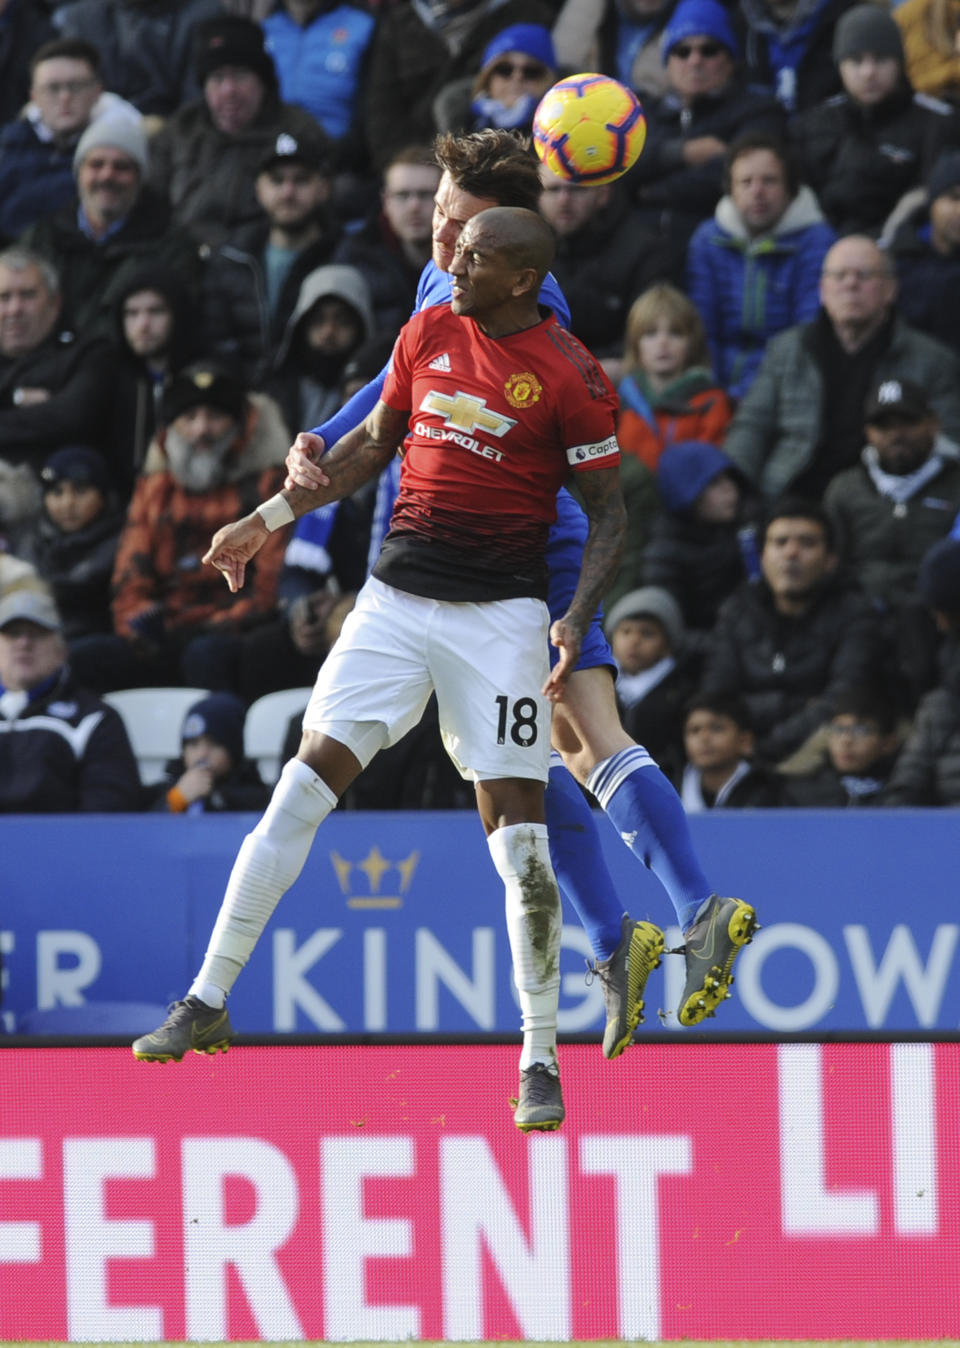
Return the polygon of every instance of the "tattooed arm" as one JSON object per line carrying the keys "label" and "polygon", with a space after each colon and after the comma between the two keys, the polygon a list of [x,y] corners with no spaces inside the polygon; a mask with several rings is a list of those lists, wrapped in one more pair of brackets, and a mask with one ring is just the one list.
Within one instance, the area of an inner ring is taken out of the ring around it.
{"label": "tattooed arm", "polygon": [[565,681],[576,666],[582,641],[603,596],[617,574],[626,536],[626,515],[618,467],[591,470],[577,475],[577,486],[584,502],[589,521],[589,531],[583,554],[578,584],[566,614],[551,625],[550,640],[561,652],[544,688],[545,695],[554,702],[561,698]]}
{"label": "tattooed arm", "polygon": [[[237,592],[244,584],[246,563],[259,551],[269,533],[320,506],[342,499],[376,476],[396,452],[407,429],[409,414],[378,402],[365,423],[342,438],[323,458],[325,485],[310,489],[299,486],[285,489],[240,520],[218,530],[203,560],[222,572],[231,591]],[[296,445],[314,438],[309,431],[297,436]]]}

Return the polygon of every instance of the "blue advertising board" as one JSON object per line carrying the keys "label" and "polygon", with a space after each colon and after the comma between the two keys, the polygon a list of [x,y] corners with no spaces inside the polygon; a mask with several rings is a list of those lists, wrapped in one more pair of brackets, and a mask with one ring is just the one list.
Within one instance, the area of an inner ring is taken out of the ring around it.
{"label": "blue advertising board", "polygon": [[[960,1005],[960,912],[956,896],[960,834],[952,811],[725,811],[690,820],[704,867],[720,892],[739,894],[755,905],[762,928],[738,962],[734,997],[701,1030],[783,1033],[956,1030]],[[519,1033],[519,1013],[512,983],[500,888],[477,817],[470,813],[336,813],[323,824],[302,875],[280,903],[231,998],[231,1019],[242,1033]],[[3,957],[3,1026],[10,1033],[30,1009],[122,1000],[165,1003],[183,995],[201,961],[233,858],[254,817],[242,815],[184,819],[158,815],[0,818],[0,951]],[[565,902],[560,1029],[564,1033],[600,1031],[603,1021],[599,984],[585,977],[590,950],[574,913]],[[668,946],[681,942],[667,896],[600,817],[605,852],[626,908],[667,928]],[[679,1031],[675,1014],[683,981],[683,957],[670,954],[648,983],[646,1028]]]}

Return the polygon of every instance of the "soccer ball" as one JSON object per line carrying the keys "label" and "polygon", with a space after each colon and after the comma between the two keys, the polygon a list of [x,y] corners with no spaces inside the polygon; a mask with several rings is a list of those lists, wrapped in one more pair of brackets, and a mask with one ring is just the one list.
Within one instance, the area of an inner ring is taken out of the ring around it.
{"label": "soccer ball", "polygon": [[609,76],[593,73],[571,75],[552,86],[538,104],[533,120],[533,141],[536,152],[544,164],[557,175],[570,181],[586,185],[600,185],[612,182],[626,172],[638,159],[646,140],[646,121],[640,101],[630,89]]}

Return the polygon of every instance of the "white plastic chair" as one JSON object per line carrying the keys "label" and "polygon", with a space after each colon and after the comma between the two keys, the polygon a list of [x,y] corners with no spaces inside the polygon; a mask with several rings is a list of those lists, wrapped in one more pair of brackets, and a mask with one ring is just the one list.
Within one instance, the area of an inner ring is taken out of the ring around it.
{"label": "white plastic chair", "polygon": [[256,761],[262,780],[271,787],[278,779],[282,765],[283,745],[291,718],[304,710],[312,692],[312,686],[302,686],[266,694],[252,703],[247,712],[244,731],[244,756]]}
{"label": "white plastic chair", "polygon": [[187,711],[197,702],[210,695],[208,690],[178,687],[150,687],[114,691],[104,694],[103,699],[117,710],[124,721],[139,768],[142,785],[148,786],[163,780],[165,763],[180,756],[181,748],[181,730]]}

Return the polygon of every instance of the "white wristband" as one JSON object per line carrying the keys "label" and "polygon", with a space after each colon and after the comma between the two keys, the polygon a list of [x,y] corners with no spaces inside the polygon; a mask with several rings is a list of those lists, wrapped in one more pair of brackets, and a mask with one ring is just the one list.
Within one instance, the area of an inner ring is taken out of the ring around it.
{"label": "white wristband", "polygon": [[256,509],[270,533],[274,532],[286,525],[295,521],[296,517],[288,501],[281,493],[278,493],[260,505]]}

